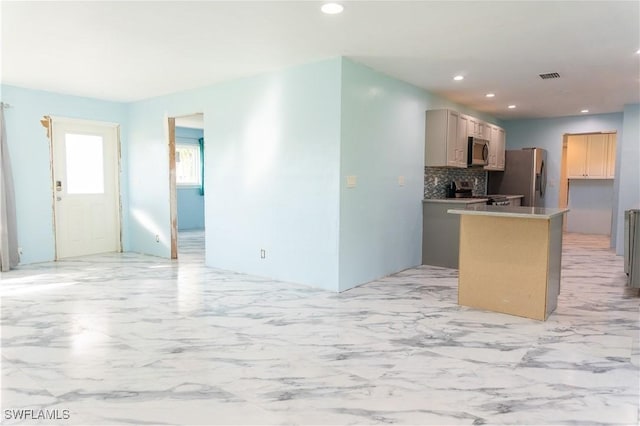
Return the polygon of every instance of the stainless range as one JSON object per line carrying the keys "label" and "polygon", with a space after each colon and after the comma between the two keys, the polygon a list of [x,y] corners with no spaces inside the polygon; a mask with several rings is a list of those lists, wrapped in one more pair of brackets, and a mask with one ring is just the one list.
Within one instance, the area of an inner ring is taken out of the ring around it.
{"label": "stainless range", "polygon": [[484,195],[480,196],[476,195],[472,195],[473,189],[473,184],[469,181],[459,180],[455,180],[450,187],[453,190],[451,198],[464,198],[487,199],[486,204],[490,205],[501,206],[506,206],[510,205],[510,200],[506,196],[498,195]]}
{"label": "stainless range", "polygon": [[508,206],[511,204],[509,199],[507,197],[501,196],[487,196],[488,200],[487,203],[488,205],[503,206]]}

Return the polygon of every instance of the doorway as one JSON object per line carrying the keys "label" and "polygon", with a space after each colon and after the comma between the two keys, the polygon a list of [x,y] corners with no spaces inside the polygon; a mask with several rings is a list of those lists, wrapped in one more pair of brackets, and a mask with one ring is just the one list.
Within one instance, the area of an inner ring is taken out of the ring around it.
{"label": "doorway", "polygon": [[205,225],[204,212],[204,125],[203,114],[199,113],[169,119],[170,150],[171,204],[172,244],[170,256],[174,259],[195,254],[204,254],[204,229]]}
{"label": "doorway", "polygon": [[586,234],[612,235],[615,166],[616,154],[616,132],[593,132],[592,133],[564,134],[563,141],[558,207],[565,207],[569,209],[565,223],[565,231]]}
{"label": "doorway", "polygon": [[110,252],[122,252],[121,241],[119,162],[120,156],[119,125],[115,124],[63,118],[49,118],[51,142],[51,161],[53,186],[53,203],[55,242],[55,259]]}

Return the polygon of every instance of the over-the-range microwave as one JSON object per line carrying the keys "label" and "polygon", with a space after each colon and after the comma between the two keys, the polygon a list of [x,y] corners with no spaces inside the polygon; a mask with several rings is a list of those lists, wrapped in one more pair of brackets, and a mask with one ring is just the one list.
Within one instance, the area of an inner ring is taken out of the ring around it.
{"label": "over-the-range microwave", "polygon": [[489,141],[487,140],[474,137],[468,137],[468,153],[467,162],[468,166],[484,166],[488,164],[489,150]]}

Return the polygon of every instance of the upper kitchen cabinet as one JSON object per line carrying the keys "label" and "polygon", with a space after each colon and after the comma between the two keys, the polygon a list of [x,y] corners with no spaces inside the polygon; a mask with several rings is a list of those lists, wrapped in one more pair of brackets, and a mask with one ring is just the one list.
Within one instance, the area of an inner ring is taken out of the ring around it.
{"label": "upper kitchen cabinet", "polygon": [[[505,161],[506,139],[506,133],[504,129],[497,127],[497,139],[498,141],[496,153],[497,159],[497,166],[498,170],[504,171],[505,167]],[[492,135],[493,137],[493,132]]]}
{"label": "upper kitchen cabinet", "polygon": [[470,137],[474,137],[479,139],[490,140],[491,136],[491,125],[475,118],[470,116],[466,116],[468,120],[467,131],[467,135]]}
{"label": "upper kitchen cabinet", "polygon": [[606,178],[613,179],[615,178],[616,151],[616,133],[607,134],[607,150],[608,148],[607,157],[606,174]]}
{"label": "upper kitchen cabinet", "polygon": [[570,179],[610,179],[614,177],[615,171],[615,135],[605,134],[570,135],[567,140],[567,177]]}
{"label": "upper kitchen cabinet", "polygon": [[452,167],[467,168],[467,151],[468,147],[467,136],[468,118],[462,114],[452,110],[446,109],[439,110],[430,110],[426,112],[425,143],[425,165],[432,167]]}
{"label": "upper kitchen cabinet", "polygon": [[485,167],[486,170],[497,171],[503,171],[505,166],[505,130],[497,126],[486,124],[490,131],[489,138],[489,154],[488,163]]}

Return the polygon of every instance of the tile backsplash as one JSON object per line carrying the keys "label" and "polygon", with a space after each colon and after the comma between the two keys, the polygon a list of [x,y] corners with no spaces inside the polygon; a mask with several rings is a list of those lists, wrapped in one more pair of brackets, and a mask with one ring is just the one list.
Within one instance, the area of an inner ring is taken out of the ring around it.
{"label": "tile backsplash", "polygon": [[[424,198],[446,198],[446,186],[453,180],[465,180],[470,181],[473,185],[473,195],[486,195],[487,172],[482,169],[468,168],[470,169],[458,168],[432,167],[425,167],[424,180]],[[438,182],[436,186],[436,178]]]}

